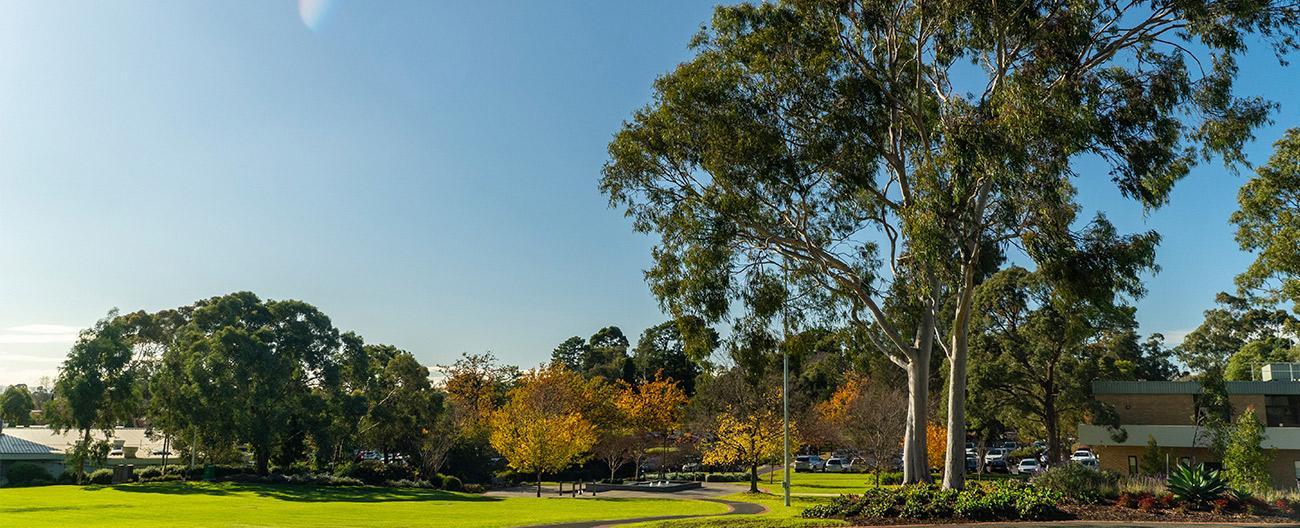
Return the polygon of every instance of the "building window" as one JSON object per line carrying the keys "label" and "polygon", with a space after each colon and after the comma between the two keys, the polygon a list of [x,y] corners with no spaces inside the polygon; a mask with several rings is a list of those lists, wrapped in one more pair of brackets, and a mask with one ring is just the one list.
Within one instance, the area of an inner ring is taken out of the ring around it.
{"label": "building window", "polygon": [[[1130,476],[1136,476],[1138,473],[1138,460],[1136,456],[1128,456],[1128,467]],[[1300,463],[1296,463],[1299,465],[1296,467],[1300,468]]]}
{"label": "building window", "polygon": [[1266,427],[1293,427],[1300,426],[1300,395],[1266,395],[1265,400],[1265,407]]}

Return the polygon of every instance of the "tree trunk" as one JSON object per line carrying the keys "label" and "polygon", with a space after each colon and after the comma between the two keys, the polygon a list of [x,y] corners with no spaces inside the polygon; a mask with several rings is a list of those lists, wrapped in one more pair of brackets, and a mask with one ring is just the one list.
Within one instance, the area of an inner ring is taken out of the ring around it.
{"label": "tree trunk", "polygon": [[929,349],[916,351],[907,366],[908,382],[908,413],[904,431],[903,470],[903,483],[928,482],[929,478],[925,430],[928,410]]}
{"label": "tree trunk", "polygon": [[1048,439],[1048,458],[1051,464],[1055,464],[1060,460],[1061,452],[1061,444],[1059,436],[1059,422],[1056,413],[1056,408],[1054,395],[1050,391],[1045,394],[1044,408],[1045,414],[1045,426]]}
{"label": "tree trunk", "polygon": [[265,446],[260,445],[255,448],[256,470],[257,474],[262,475],[267,475],[269,472],[269,448]]}
{"label": "tree trunk", "polygon": [[758,480],[757,465],[751,465],[750,478],[750,493],[757,493],[759,492],[757,484]]}

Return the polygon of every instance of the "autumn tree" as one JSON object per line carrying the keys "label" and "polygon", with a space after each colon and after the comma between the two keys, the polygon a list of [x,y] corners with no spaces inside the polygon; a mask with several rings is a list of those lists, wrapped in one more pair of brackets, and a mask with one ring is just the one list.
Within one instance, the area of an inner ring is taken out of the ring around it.
{"label": "autumn tree", "polygon": [[880,474],[891,467],[903,438],[903,426],[906,416],[906,393],[885,383],[873,382],[860,375],[855,375],[848,378],[829,398],[815,407],[815,415],[837,435],[836,441],[840,445],[852,448],[859,452],[876,475],[876,484],[880,485]]}
{"label": "autumn tree", "polygon": [[562,365],[555,364],[526,373],[517,386],[510,391],[507,403],[492,414],[490,440],[492,447],[505,457],[511,469],[536,475],[536,493],[540,498],[542,475],[561,471],[582,459],[598,440],[594,425],[581,414],[582,378]]}
{"label": "autumn tree", "polygon": [[[703,463],[721,465],[736,464],[749,469],[750,477],[750,493],[758,493],[758,466],[781,459],[784,443],[784,430],[780,414],[769,406],[750,412],[728,412],[717,417],[717,428],[713,431],[712,440],[705,444]],[[790,427],[792,436],[799,434],[793,422]]]}
{"label": "autumn tree", "polygon": [[[734,306],[746,310],[737,327],[765,327],[785,310],[873,327],[879,350],[907,372],[910,402],[903,451],[906,482],[928,479],[925,438],[931,353],[937,341],[949,364],[944,487],[961,487],[964,481],[966,367],[973,292],[988,257],[1014,243],[1047,274],[1086,280],[1111,263],[1077,257],[1078,206],[1074,189],[1075,160],[1088,156],[1104,162],[1121,193],[1148,208],[1160,207],[1194,164],[1217,155],[1234,164],[1243,161],[1240,149],[1273,108],[1266,100],[1234,96],[1235,60],[1258,35],[1281,52],[1293,49],[1298,8],[1284,0],[1248,3],[1207,0],[1177,3],[1103,1],[1085,5],[1051,1],[1029,4],[973,2],[941,5],[893,0],[852,2],[806,0],[721,7],[692,43],[695,56],[655,82],[652,103],[635,113],[611,142],[601,188],[633,218],[635,229],[660,235],[647,276],[652,290],[674,316],[695,315],[712,322],[729,318]],[[884,294],[898,293],[916,316],[888,312]]]}
{"label": "autumn tree", "polygon": [[686,405],[689,401],[685,392],[675,380],[662,377],[660,373],[656,373],[654,378],[638,385],[634,385],[623,382],[615,400],[616,407],[626,417],[627,422],[636,438],[640,439],[642,445],[636,449],[635,461],[638,473],[642,461],[646,454],[646,447],[657,442],[662,447],[666,447],[671,435],[681,424]]}

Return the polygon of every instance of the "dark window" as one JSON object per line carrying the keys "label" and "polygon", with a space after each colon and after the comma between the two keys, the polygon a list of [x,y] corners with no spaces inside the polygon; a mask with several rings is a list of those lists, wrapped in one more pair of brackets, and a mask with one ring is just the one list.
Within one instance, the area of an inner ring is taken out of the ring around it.
{"label": "dark window", "polygon": [[1128,456],[1128,467],[1130,476],[1136,476],[1138,473],[1138,460],[1136,456]]}
{"label": "dark window", "polygon": [[1265,397],[1266,411],[1266,427],[1295,427],[1300,426],[1300,395],[1269,395]]}

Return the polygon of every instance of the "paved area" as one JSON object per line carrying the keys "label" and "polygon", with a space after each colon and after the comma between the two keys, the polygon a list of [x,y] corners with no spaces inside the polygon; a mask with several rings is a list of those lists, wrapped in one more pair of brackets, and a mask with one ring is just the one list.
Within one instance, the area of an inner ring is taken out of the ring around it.
{"label": "paved area", "polygon": [[758,504],[717,499],[706,499],[699,499],[719,503],[729,506],[730,510],[725,513],[714,515],[690,515],[650,517],[627,519],[602,520],[534,526],[527,528],[597,528],[607,526],[645,522],[667,520],[726,516],[731,515],[752,515],[766,513],[766,508]]}
{"label": "paved area", "polygon": [[[597,493],[593,498],[644,498],[667,499],[692,499],[699,500],[712,499],[726,495],[734,494],[743,491],[735,486],[718,483],[703,483],[702,488],[673,492],[621,491],[609,491]],[[589,492],[574,496],[570,484],[564,484],[563,495],[556,485],[542,485],[542,497],[588,499],[593,497]],[[536,497],[536,486],[520,486],[519,487],[490,491],[484,494],[488,496],[513,497]]]}

